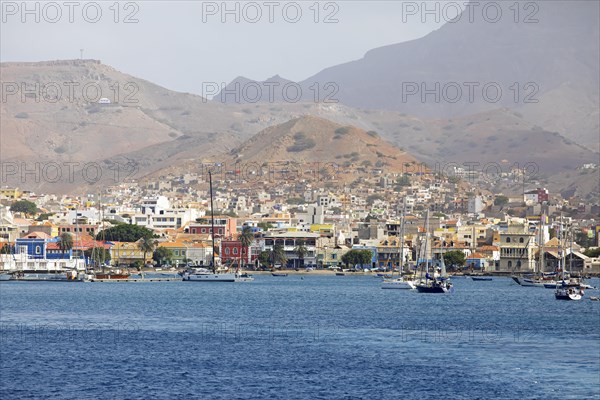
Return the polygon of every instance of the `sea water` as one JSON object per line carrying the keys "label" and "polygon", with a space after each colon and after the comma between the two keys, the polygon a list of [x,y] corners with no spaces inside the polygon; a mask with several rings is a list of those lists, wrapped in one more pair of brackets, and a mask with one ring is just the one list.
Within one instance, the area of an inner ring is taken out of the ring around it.
{"label": "sea water", "polygon": [[165,282],[142,283],[0,282],[0,398],[5,399],[430,399],[600,399],[600,302],[589,301],[589,296],[599,296],[600,292],[589,290],[582,301],[555,301],[553,290],[518,286],[506,277],[487,282],[474,282],[467,278],[455,278],[453,294],[421,294],[414,291],[380,289],[381,279],[369,276],[320,276],[307,274],[303,276],[274,277],[262,274],[249,283]]}

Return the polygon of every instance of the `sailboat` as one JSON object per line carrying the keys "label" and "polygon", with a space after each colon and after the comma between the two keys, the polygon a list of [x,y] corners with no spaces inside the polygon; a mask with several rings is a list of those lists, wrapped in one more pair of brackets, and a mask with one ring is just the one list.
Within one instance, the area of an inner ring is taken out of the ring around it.
{"label": "sailboat", "polygon": [[381,286],[382,289],[415,289],[415,285],[414,281],[405,279],[402,275],[402,272],[404,264],[404,230],[405,220],[406,204],[406,200],[404,200],[403,210],[401,219],[400,228],[400,237],[399,241],[400,251],[399,275],[397,278],[393,278],[393,270],[392,273],[392,277],[388,279],[384,279]]}
{"label": "sailboat", "polygon": [[581,288],[578,280],[572,279],[569,278],[571,272],[572,262],[572,252],[571,254],[569,268],[569,275],[565,274],[566,266],[564,252],[564,246],[562,246],[563,233],[562,213],[561,216],[560,230],[559,253],[560,257],[559,262],[560,268],[562,275],[562,281],[556,284],[555,297],[558,300],[572,300],[576,301],[581,300],[584,294],[583,288]]}
{"label": "sailboat", "polygon": [[416,288],[419,293],[447,293],[452,289],[452,285],[447,274],[444,259],[442,254],[440,265],[437,272],[435,272],[433,276],[430,275],[429,270],[429,258],[427,254],[427,250],[429,230],[429,211],[427,211],[425,232],[425,249],[424,253],[425,261],[425,270],[426,271],[421,270],[421,275],[425,272],[425,277],[420,280],[416,285]]}
{"label": "sailboat", "polygon": [[511,277],[516,283],[522,286],[535,287],[553,287],[556,285],[556,281],[550,277],[546,276],[543,271],[545,263],[544,236],[544,220],[545,216],[541,214],[540,218],[539,241],[539,255],[535,270],[533,274],[520,276],[514,275]]}
{"label": "sailboat", "polygon": [[215,243],[214,214],[213,199],[212,172],[209,170],[209,184],[210,192],[211,214],[211,228],[212,246],[213,250],[212,255],[211,270],[203,268],[196,268],[183,274],[183,281],[212,282],[247,282],[255,280],[252,276],[246,273],[242,272],[240,267],[234,272],[223,271],[222,269],[218,269],[215,262],[215,257],[214,253]]}

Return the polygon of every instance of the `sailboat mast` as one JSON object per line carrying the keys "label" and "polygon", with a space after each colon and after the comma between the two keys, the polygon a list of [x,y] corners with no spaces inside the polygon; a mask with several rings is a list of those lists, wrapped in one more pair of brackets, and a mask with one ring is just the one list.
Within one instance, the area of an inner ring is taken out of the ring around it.
{"label": "sailboat mast", "polygon": [[540,246],[539,267],[539,271],[542,275],[544,273],[545,265],[544,237],[545,218],[544,214],[541,214],[540,235]]}
{"label": "sailboat mast", "polygon": [[212,267],[213,273],[216,273],[215,256],[215,238],[214,217],[213,196],[212,177],[212,173],[213,172],[209,171],[209,183],[210,193],[211,215],[211,226],[212,248]]}
{"label": "sailboat mast", "polygon": [[[400,239],[399,243],[400,247],[400,259],[399,266],[398,271],[399,269],[399,275],[401,276],[403,270],[404,260],[404,239],[405,219],[406,203],[406,199],[405,197],[403,203],[403,207],[400,225]],[[393,275],[393,270],[392,273]]]}
{"label": "sailboat mast", "polygon": [[425,241],[424,250],[426,279],[427,279],[427,275],[429,271],[429,266],[428,247],[429,227],[429,211],[428,209],[426,213],[425,230]]}

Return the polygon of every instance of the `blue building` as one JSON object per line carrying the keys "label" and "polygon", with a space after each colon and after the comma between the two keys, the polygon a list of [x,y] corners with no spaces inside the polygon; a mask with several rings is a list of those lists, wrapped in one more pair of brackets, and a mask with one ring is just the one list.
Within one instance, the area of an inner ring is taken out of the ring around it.
{"label": "blue building", "polygon": [[60,238],[58,237],[53,238],[42,232],[33,232],[24,237],[16,239],[16,253],[25,253],[32,259],[72,259],[72,249],[62,251],[59,246]]}
{"label": "blue building", "polygon": [[356,245],[352,245],[352,250],[367,250],[371,251],[372,258],[371,259],[371,265],[364,265],[361,267],[366,268],[376,268],[378,265],[378,254],[377,247],[373,246]]}

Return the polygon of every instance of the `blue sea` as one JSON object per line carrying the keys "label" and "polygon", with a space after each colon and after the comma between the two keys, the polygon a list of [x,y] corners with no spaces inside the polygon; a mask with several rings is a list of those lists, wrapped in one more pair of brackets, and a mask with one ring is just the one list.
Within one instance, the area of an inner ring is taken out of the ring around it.
{"label": "blue sea", "polygon": [[[552,290],[520,287],[507,278],[495,278],[490,282],[474,282],[467,278],[454,278],[455,292],[444,295],[380,289],[380,279],[368,276],[320,276],[307,274],[303,276],[274,277],[263,274],[250,283],[209,283],[187,282],[133,283],[5,282],[0,284],[0,398],[5,399],[432,399],[600,399],[600,302],[589,301],[589,296],[600,296],[600,291],[589,290],[580,302],[556,301]],[[597,287],[600,283],[597,279],[590,282]]]}

